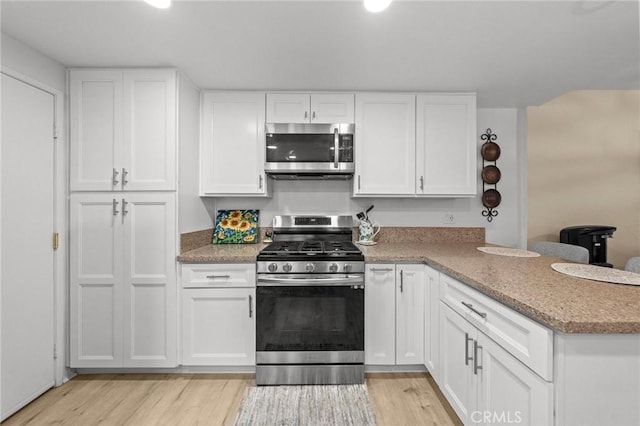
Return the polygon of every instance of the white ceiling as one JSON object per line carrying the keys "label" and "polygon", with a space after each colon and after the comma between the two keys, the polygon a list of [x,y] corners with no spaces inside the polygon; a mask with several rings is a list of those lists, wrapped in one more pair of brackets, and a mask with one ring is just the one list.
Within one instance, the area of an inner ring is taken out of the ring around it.
{"label": "white ceiling", "polygon": [[451,91],[474,91],[478,93],[478,105],[486,107],[508,107],[536,105],[573,89],[632,89],[640,87],[640,46],[638,1],[446,1],[395,0],[387,10],[379,14],[367,13],[358,0],[324,1],[175,1],[169,10],[156,10],[141,1],[1,1],[2,31],[67,66],[174,66],[180,69],[199,87],[205,89]]}

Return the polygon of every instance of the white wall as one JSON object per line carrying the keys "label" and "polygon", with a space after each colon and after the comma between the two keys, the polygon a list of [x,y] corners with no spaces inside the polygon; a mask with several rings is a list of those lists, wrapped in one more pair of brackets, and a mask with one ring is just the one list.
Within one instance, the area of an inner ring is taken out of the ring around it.
{"label": "white wall", "polygon": [[9,69],[40,82],[45,85],[63,92],[65,91],[65,67],[61,64],[19,41],[3,33],[0,34],[1,40],[1,60],[3,69]]}
{"label": "white wall", "polygon": [[214,210],[215,200],[198,197],[199,186],[199,154],[200,92],[186,76],[179,74],[179,123],[178,127],[179,135],[179,155],[178,210],[178,228],[180,234],[205,229],[212,228],[212,219],[209,212]]}
{"label": "white wall", "polygon": [[[503,175],[497,187],[502,196],[502,203],[497,209],[499,213],[490,224],[481,214],[483,207],[481,202],[482,182],[478,177],[478,196],[473,198],[453,199],[352,198],[352,181],[269,181],[272,198],[220,198],[191,203],[201,212],[197,220],[193,214],[191,218],[202,226],[207,218],[202,213],[202,206],[206,208],[210,217],[215,217],[215,209],[253,208],[260,209],[260,226],[269,226],[273,216],[277,214],[355,214],[373,204],[374,208],[369,217],[383,226],[443,226],[443,214],[453,213],[456,224],[448,226],[477,227],[486,227],[486,240],[492,243],[515,247],[522,245],[518,224],[520,219],[518,184],[522,171],[518,164],[518,147],[525,141],[518,141],[518,109],[479,109],[477,118],[478,128],[478,151],[482,143],[479,136],[489,127],[498,137],[497,142],[501,148],[501,156],[496,163]],[[189,224],[184,224],[184,229],[195,230],[199,227]],[[482,159],[478,156],[478,175],[482,167]],[[207,227],[212,227],[214,223],[210,222]]]}

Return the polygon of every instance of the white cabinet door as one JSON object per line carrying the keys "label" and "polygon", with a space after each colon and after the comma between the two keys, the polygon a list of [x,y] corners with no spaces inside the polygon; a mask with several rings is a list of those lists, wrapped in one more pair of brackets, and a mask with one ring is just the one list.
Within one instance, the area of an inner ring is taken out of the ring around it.
{"label": "white cabinet door", "polygon": [[478,333],[478,363],[481,368],[478,373],[480,377],[478,393],[478,414],[473,414],[471,418],[473,422],[487,425],[496,424],[547,425],[553,424],[553,384],[547,382],[524,365],[496,343],[482,333]]}
{"label": "white cabinet door", "polygon": [[408,94],[363,93],[356,95],[356,117],[355,154],[356,166],[354,182],[354,195],[415,195],[415,95]]}
{"label": "white cabinet door", "polygon": [[395,365],[395,322],[396,318],[395,311],[395,264],[370,264],[366,266],[365,277],[365,364],[374,365]]}
{"label": "white cabinet door", "polygon": [[71,70],[69,74],[70,118],[70,191],[167,190],[176,190],[176,90],[176,71],[172,69],[94,70]]}
{"label": "white cabinet door", "polygon": [[176,123],[177,111],[176,92],[176,70],[158,69],[148,69],[146,70],[124,70],[124,132],[122,158],[120,162],[122,189],[127,190],[176,190]]}
{"label": "white cabinet door", "polygon": [[207,288],[203,289],[183,289],[182,327],[183,357],[183,365],[206,365],[210,366],[223,365],[255,365],[255,288]]}
{"label": "white cabinet door", "polygon": [[310,95],[306,93],[302,94],[296,93],[292,93],[280,94],[276,93],[272,94],[270,93],[266,95],[266,121],[269,123],[310,123]]}
{"label": "white cabinet door", "polygon": [[266,97],[266,121],[269,123],[354,123],[354,94],[348,94],[316,93],[312,94],[304,93],[269,93]]}
{"label": "white cabinet door", "polygon": [[96,367],[119,367],[123,365],[123,357],[122,266],[122,218],[119,213],[121,200],[116,198],[111,194],[71,194],[70,199],[70,363],[71,368]]}
{"label": "white cabinet door", "polygon": [[70,337],[71,354],[70,366],[75,368],[130,367],[174,367],[177,363],[177,321],[176,304],[177,296],[175,270],[176,238],[175,194],[159,193],[150,194],[122,193],[75,193],[70,196]]}
{"label": "white cabinet door", "polygon": [[477,157],[476,118],[476,97],[472,94],[426,94],[417,96],[416,155],[416,169],[417,175],[415,192],[420,195],[430,195],[443,196],[447,195],[468,196],[476,195]]}
{"label": "white cabinet door", "polygon": [[424,308],[425,274],[424,265],[418,264],[396,265],[396,339],[396,365],[403,365],[424,364]]}
{"label": "white cabinet door", "polygon": [[176,222],[175,195],[171,193],[150,194],[131,193],[123,195],[121,210],[123,226],[123,277],[124,363],[124,367],[173,367],[177,365],[177,289],[175,256],[176,248]]}
{"label": "white cabinet door", "polygon": [[72,70],[69,75],[70,151],[70,191],[108,191],[120,189],[120,182],[114,184],[114,171],[121,172],[119,163],[122,153],[123,121],[123,72],[114,70]]}
{"label": "white cabinet door", "polygon": [[354,94],[312,94],[310,103],[311,119],[311,123],[354,123]]}
{"label": "white cabinet door", "polygon": [[264,167],[265,157],[265,93],[226,93],[206,92],[202,96],[200,175],[200,192],[202,196],[211,195],[250,195],[263,196],[267,195]]}
{"label": "white cabinet door", "polygon": [[424,295],[425,323],[424,327],[425,331],[425,346],[424,359],[426,367],[436,382],[440,385],[439,354],[439,315],[440,305],[439,296],[440,274],[437,270],[425,265],[425,288]]}
{"label": "white cabinet door", "polygon": [[473,371],[473,345],[476,338],[477,330],[459,315],[442,302],[440,308],[440,362],[441,378],[440,389],[464,425],[472,423],[471,416],[476,411],[477,403],[477,375]]}

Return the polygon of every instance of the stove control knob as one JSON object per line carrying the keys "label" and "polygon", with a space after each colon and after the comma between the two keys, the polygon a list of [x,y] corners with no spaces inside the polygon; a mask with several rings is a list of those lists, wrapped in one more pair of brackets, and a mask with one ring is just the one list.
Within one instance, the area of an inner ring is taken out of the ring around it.
{"label": "stove control knob", "polygon": [[268,266],[269,273],[270,272],[276,272],[277,268],[277,264],[275,263],[270,263]]}
{"label": "stove control knob", "polygon": [[352,265],[350,264],[345,264],[344,267],[344,272],[346,273],[350,273],[352,270]]}
{"label": "stove control knob", "polygon": [[314,272],[315,268],[315,264],[311,263],[307,263],[305,268],[307,272]]}
{"label": "stove control knob", "polygon": [[283,266],[283,271],[287,273],[292,271],[292,265],[289,263],[285,263]]}
{"label": "stove control knob", "polygon": [[332,273],[334,273],[338,271],[338,264],[334,263],[331,263],[329,267],[329,271]]}

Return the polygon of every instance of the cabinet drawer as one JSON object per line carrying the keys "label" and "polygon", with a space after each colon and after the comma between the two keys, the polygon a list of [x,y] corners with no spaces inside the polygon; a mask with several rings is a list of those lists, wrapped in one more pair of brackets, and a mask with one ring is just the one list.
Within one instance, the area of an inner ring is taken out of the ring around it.
{"label": "cabinet drawer", "polygon": [[256,265],[252,263],[244,264],[193,264],[181,265],[181,280],[183,288],[211,288],[222,287],[226,288],[233,287],[255,287],[256,283]]}
{"label": "cabinet drawer", "polygon": [[515,311],[444,274],[441,274],[441,286],[440,299],[465,318],[501,346],[547,381],[552,381],[552,348],[553,334],[551,330]]}

